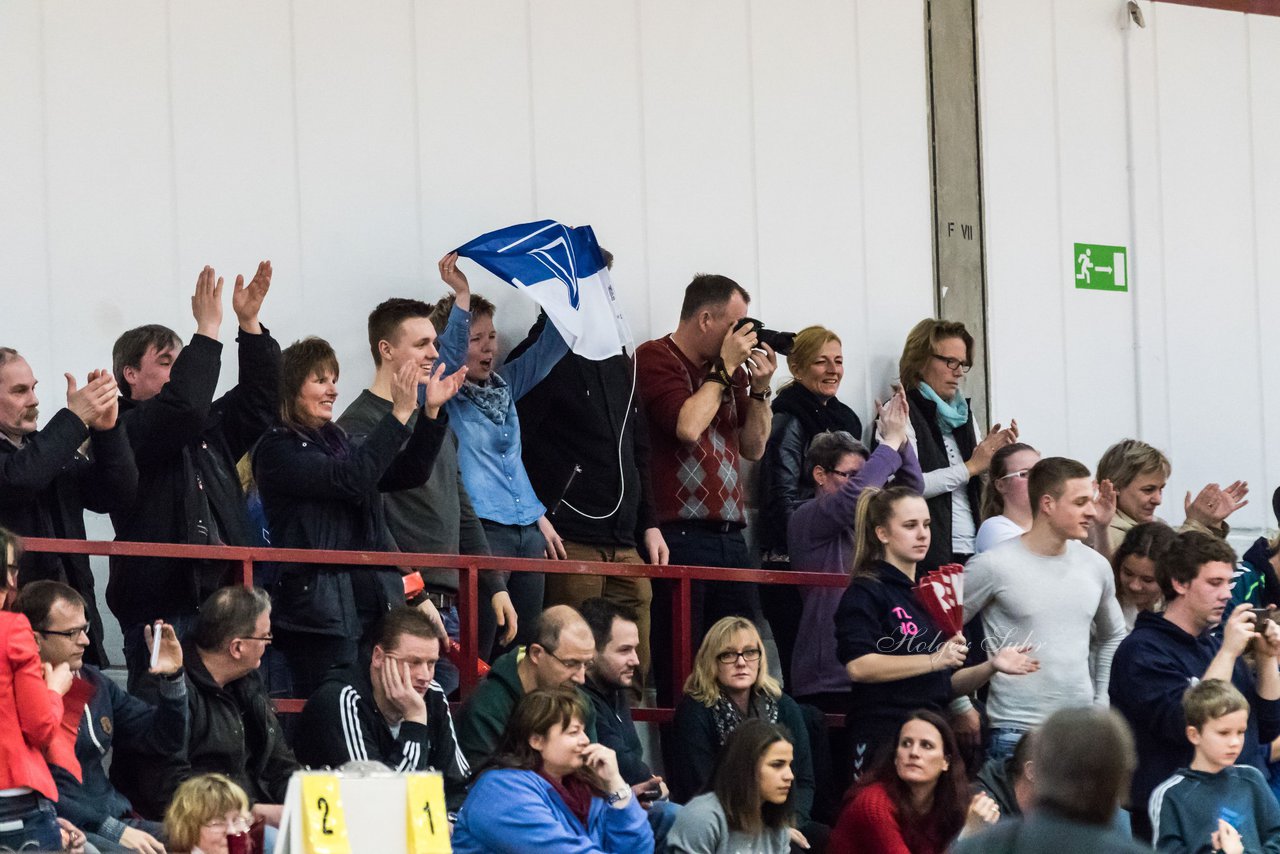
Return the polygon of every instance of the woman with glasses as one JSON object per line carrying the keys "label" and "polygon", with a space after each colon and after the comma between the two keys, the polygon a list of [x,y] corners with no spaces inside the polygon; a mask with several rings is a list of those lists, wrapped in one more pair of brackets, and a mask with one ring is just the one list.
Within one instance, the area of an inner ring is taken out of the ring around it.
{"label": "woman with glasses", "polygon": [[972,366],[974,341],[961,322],[923,319],[908,333],[899,365],[899,377],[910,407],[910,438],[915,446],[924,475],[924,497],[928,503],[933,535],[927,556],[921,561],[922,569],[929,570],[951,562],[964,562],[975,553],[982,474],[987,471],[995,451],[1017,440],[1016,420],[1005,430],[998,424],[979,442],[968,403],[959,386]]}
{"label": "woman with glasses", "polygon": [[803,838],[802,834],[825,835],[825,829],[811,823],[815,787],[812,756],[803,714],[794,700],[782,692],[778,682],[769,675],[762,641],[755,624],[744,618],[730,616],[717,621],[707,633],[695,657],[693,669],[684,686],[684,696],[675,710],[673,755],[680,759],[669,766],[672,797],[681,803],[704,791],[711,781],[718,753],[738,726],[750,718],[784,726],[793,736],[794,752],[796,838]]}
{"label": "woman with glasses", "polygon": [[983,488],[981,516],[983,520],[976,537],[975,554],[987,551],[1004,541],[1025,534],[1032,525],[1032,515],[1028,492],[1028,477],[1030,470],[1040,458],[1039,452],[1027,443],[1015,442],[1001,448],[992,456],[986,482]]}
{"label": "woman with glasses", "polygon": [[[61,850],[64,842],[54,805],[59,794],[46,759],[62,736],[63,698],[72,687],[73,675],[67,663],[46,670],[42,664],[31,625],[23,614],[0,610],[0,639],[5,654],[0,655],[0,850]],[[17,537],[0,528],[0,551],[5,563],[5,602],[10,601],[16,588],[21,546]],[[80,771],[72,750],[68,759],[59,750],[58,761],[79,779]]]}
{"label": "woman with glasses", "polygon": [[[879,421],[882,440],[873,454],[846,432],[818,434],[810,445],[805,460],[817,489],[817,497],[799,506],[791,518],[790,535],[792,566],[796,571],[823,572],[847,577],[854,557],[856,511],[860,495],[866,487],[882,487],[890,483],[919,492],[924,484],[913,447],[906,441],[908,417],[906,398],[900,391],[882,410]],[[834,618],[844,590],[838,588],[806,587],[800,592],[803,604],[791,668],[790,693],[799,701],[831,713],[844,713],[849,706],[850,681],[836,652]]]}
{"label": "woman with glasses", "polygon": [[615,751],[589,740],[584,724],[588,714],[586,699],[575,688],[562,686],[550,689],[537,689],[523,695],[511,715],[496,754],[476,774],[470,793],[461,808],[451,842],[454,854],[512,854],[573,852],[577,854],[653,854],[654,838],[645,811],[619,772]]}
{"label": "woman with glasses", "polygon": [[[396,551],[385,522],[381,493],[421,485],[428,478],[447,428],[440,411],[462,383],[461,372],[445,377],[442,365],[426,377],[416,360],[400,365],[392,383],[392,409],[358,445],[333,421],[339,370],[337,356],[327,342],[315,337],[296,342],[283,351],[281,367],[281,423],[263,436],[252,453],[253,468],[275,548],[371,551]],[[283,563],[272,591],[274,639],[291,672],[294,696],[308,698],[331,666],[354,663],[358,642],[389,608],[405,601],[400,573],[394,570],[328,564]],[[425,404],[418,405],[418,384],[426,384]],[[407,425],[417,410],[418,416],[412,428]]]}
{"label": "woman with glasses", "polygon": [[252,822],[246,793],[234,782],[223,774],[210,773],[188,779],[178,787],[165,815],[165,827],[169,842],[167,850],[179,854],[237,854],[250,851],[247,843]]}

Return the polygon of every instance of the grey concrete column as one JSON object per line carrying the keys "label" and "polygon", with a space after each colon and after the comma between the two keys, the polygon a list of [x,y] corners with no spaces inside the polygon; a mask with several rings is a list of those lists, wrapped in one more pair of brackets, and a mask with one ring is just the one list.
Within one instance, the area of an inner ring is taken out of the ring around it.
{"label": "grey concrete column", "polygon": [[925,0],[926,15],[934,226],[935,305],[939,318],[962,321],[975,339],[974,366],[964,386],[972,401],[975,423],[988,427],[989,379],[986,326],[986,293],[980,136],[977,96],[976,34],[974,0]]}

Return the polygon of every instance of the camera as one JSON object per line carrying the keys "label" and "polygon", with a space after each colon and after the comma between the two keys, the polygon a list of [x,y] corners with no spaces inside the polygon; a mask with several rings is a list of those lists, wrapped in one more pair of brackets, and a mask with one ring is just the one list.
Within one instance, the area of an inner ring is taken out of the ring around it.
{"label": "camera", "polygon": [[757,336],[758,342],[765,343],[777,353],[784,356],[790,354],[793,346],[796,333],[767,329],[760,320],[749,317],[744,317],[735,324],[734,330],[737,331],[750,324]]}

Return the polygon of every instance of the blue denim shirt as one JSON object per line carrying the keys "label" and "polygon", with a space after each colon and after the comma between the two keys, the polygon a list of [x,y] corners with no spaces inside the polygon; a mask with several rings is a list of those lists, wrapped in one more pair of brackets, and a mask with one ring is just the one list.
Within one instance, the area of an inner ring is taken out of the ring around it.
{"label": "blue denim shirt", "polygon": [[[568,351],[568,346],[553,324],[548,323],[536,342],[519,357],[503,366],[500,375],[510,388],[511,398],[505,424],[494,424],[460,394],[446,404],[450,426],[458,438],[458,457],[462,478],[478,517],[507,525],[526,525],[536,522],[545,512],[545,507],[537,498],[523,465],[520,431],[515,402],[542,380]],[[439,360],[446,365],[446,371],[453,371],[466,363],[472,314],[455,306],[438,341]]]}

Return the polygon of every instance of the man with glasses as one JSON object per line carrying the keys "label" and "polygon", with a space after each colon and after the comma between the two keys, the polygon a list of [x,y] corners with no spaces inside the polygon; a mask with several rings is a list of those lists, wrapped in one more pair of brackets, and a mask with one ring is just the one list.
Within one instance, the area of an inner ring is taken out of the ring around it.
{"label": "man with glasses", "polygon": [[[112,764],[112,779],[121,789],[127,789],[139,811],[148,816],[161,816],[179,785],[185,780],[203,773],[223,773],[243,789],[253,803],[252,814],[278,827],[289,777],[301,767],[288,747],[257,670],[271,639],[270,599],[264,590],[237,585],[221,588],[203,601],[193,633],[184,643],[190,728],[185,749],[159,758],[132,751],[118,752]],[[144,689],[155,688],[154,675],[141,680]]]}
{"label": "man with glasses", "polygon": [[[0,525],[21,536],[85,539],[84,510],[105,513],[126,509],[134,500],[139,479],[134,456],[123,429],[117,427],[118,407],[116,381],[106,370],[92,371],[82,388],[67,374],[66,406],[54,413],[42,429],[37,429],[39,402],[36,393],[37,381],[28,362],[12,348],[0,347]],[[109,664],[102,645],[102,630],[88,555],[26,553],[21,560],[20,582],[24,584],[41,579],[66,582],[82,595],[92,625],[86,659],[97,667]]]}
{"label": "man with glasses", "polygon": [[[576,610],[565,604],[546,609],[540,616],[535,627],[535,642],[514,649],[496,659],[489,673],[477,688],[463,709],[458,732],[458,741],[468,764],[476,768],[496,752],[508,720],[520,698],[529,691],[572,685],[582,691],[588,668],[595,659],[595,643],[591,628]],[[591,742],[597,742],[595,717],[591,704],[584,693],[588,712],[585,728]]]}
{"label": "man with glasses", "polygon": [[[88,841],[104,852],[129,850],[157,854],[163,851],[163,825],[135,817],[132,803],[112,785],[102,761],[114,747],[158,755],[177,753],[186,747],[188,724],[187,690],[183,675],[183,652],[172,627],[162,624],[158,656],[150,672],[156,681],[157,702],[154,706],[125,692],[92,665],[84,663],[91,627],[81,595],[68,585],[52,581],[35,581],[23,587],[14,607],[32,624],[42,662],[54,668],[66,663],[82,684],[81,692],[88,698],[75,740],[75,756],[81,768],[80,780],[71,772],[51,762],[50,769],[58,788],[57,813],[85,831]],[[152,627],[148,627],[147,638],[150,647]]]}
{"label": "man with glasses", "polygon": [[466,778],[470,769],[457,743],[445,692],[433,677],[445,637],[435,622],[413,607],[402,606],[387,613],[375,635],[375,645],[358,663],[331,671],[306,704],[297,729],[296,750],[299,760],[311,767],[338,767],[350,761],[377,761],[399,772],[437,770],[443,774],[447,810],[452,820],[466,796]]}

